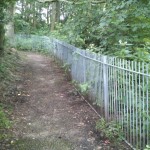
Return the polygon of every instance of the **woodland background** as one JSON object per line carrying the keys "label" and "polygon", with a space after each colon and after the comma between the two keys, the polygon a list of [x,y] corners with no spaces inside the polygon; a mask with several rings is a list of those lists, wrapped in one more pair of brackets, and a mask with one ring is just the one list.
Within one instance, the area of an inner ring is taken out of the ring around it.
{"label": "woodland background", "polygon": [[117,56],[121,58],[125,58],[129,60],[133,60],[144,61],[149,62],[150,42],[150,2],[147,0],[83,0],[21,0],[17,1],[13,0],[2,0],[0,3],[0,39],[1,55],[3,50],[4,44],[4,26],[7,25],[9,36],[13,37],[13,33],[17,33],[34,34],[52,36],[59,39],[66,41],[78,47],[98,53]]}

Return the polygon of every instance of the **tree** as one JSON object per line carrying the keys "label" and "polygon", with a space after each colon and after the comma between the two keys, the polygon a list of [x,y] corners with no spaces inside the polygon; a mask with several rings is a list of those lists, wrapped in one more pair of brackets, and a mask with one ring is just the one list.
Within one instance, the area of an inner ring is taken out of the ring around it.
{"label": "tree", "polygon": [[86,0],[70,1],[70,3],[65,3],[64,11],[67,16],[67,21],[63,25],[61,29],[61,34],[65,35],[69,42],[74,45],[85,49],[89,49],[95,52],[100,53],[112,55],[116,55],[122,58],[133,60],[133,59],[144,60],[149,61],[149,55],[145,55],[146,53],[149,54],[150,50],[149,48],[150,42],[150,18],[148,14],[150,13],[150,2],[147,0],[121,0],[123,1],[117,0]]}
{"label": "tree", "polygon": [[55,28],[55,24],[59,22],[60,20],[60,2],[58,1],[54,2],[52,4],[51,20],[51,23],[50,21],[51,26],[51,30],[52,32]]}
{"label": "tree", "polygon": [[4,25],[4,5],[5,7],[4,3],[5,4],[2,0],[0,3],[0,55],[4,54],[3,53],[4,47],[4,38],[5,34]]}
{"label": "tree", "polygon": [[7,9],[7,17],[8,23],[6,25],[6,36],[9,38],[13,38],[14,34],[14,15],[15,7],[15,3],[10,3]]}
{"label": "tree", "polygon": [[4,47],[5,32],[4,26],[5,24],[5,11],[8,5],[9,4],[14,2],[14,0],[1,0],[0,3],[0,55],[3,55]]}
{"label": "tree", "polygon": [[[146,59],[144,53],[147,53],[150,43],[150,32],[148,32],[150,29],[150,19],[148,14],[150,13],[149,6],[150,8],[150,2],[147,0],[108,0],[35,0],[19,0],[22,4],[21,15],[17,14],[17,20],[21,30],[26,26],[28,31],[31,28],[32,33],[36,33],[40,30],[48,29],[57,35],[61,35],[65,36],[68,41],[78,47],[91,50],[98,53],[108,54],[112,55],[116,55],[123,58],[132,59],[139,58],[139,56],[143,55],[142,59]],[[61,25],[55,26],[61,21]],[[60,31],[55,31],[58,29]],[[47,33],[48,31],[44,32]]]}
{"label": "tree", "polygon": [[50,26],[49,29],[50,31],[54,30],[57,23],[59,23],[60,19],[60,11],[61,5],[59,1],[55,1],[51,2],[47,1],[48,2],[42,2],[30,0],[19,0],[17,4],[17,6],[20,6],[17,8],[20,12],[20,13],[15,15],[15,26],[17,30],[15,31],[23,30],[23,26],[28,24],[31,29],[32,33],[37,31],[39,29],[45,26]]}

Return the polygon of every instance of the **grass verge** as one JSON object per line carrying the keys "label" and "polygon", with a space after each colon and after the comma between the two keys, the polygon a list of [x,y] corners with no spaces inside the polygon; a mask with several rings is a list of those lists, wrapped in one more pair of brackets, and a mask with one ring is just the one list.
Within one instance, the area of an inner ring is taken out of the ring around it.
{"label": "grass verge", "polygon": [[[17,52],[15,49],[7,49],[6,51],[5,49],[4,55],[0,57],[0,145],[1,145],[3,140],[4,142],[6,138],[7,140],[9,135],[10,136],[8,133],[8,131],[11,127],[11,122],[10,115],[11,117],[12,108],[10,104],[7,100],[8,99],[8,95],[5,93],[9,93],[9,88],[10,86],[14,86],[13,84],[17,76],[15,74],[17,68],[17,64],[19,59]],[[9,99],[11,99],[10,96]]]}

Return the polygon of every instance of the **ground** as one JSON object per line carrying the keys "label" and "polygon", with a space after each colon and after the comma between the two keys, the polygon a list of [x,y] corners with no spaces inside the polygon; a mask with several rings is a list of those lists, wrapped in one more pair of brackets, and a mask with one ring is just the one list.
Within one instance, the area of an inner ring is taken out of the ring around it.
{"label": "ground", "polygon": [[[98,116],[91,108],[81,97],[76,91],[72,84],[72,82],[67,80],[66,75],[60,67],[54,60],[53,58],[47,57],[39,54],[31,53],[30,52],[26,53],[21,52],[20,55],[24,57],[21,66],[18,70],[18,74],[20,74],[20,79],[16,81],[16,87],[12,95],[15,105],[13,113],[13,117],[14,122],[13,129],[13,134],[15,138],[11,140],[11,149],[10,147],[7,149],[18,150],[100,150],[104,150],[119,149],[110,144],[103,139],[101,139],[95,131],[95,123],[99,118]],[[1,147],[2,150],[7,148]]]}

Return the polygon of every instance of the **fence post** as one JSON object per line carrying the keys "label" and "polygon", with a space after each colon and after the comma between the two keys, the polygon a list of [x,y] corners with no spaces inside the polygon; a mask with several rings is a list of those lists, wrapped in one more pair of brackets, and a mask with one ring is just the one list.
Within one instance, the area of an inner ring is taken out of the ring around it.
{"label": "fence post", "polygon": [[106,65],[107,63],[107,56],[103,56],[103,79],[104,83],[103,81],[104,89],[104,111],[106,120],[108,120],[109,108],[108,92],[108,66]]}
{"label": "fence post", "polygon": [[[86,65],[85,58],[83,56],[83,74],[84,78],[83,76],[84,84],[86,81]],[[84,56],[86,55],[86,51],[83,51]]]}

